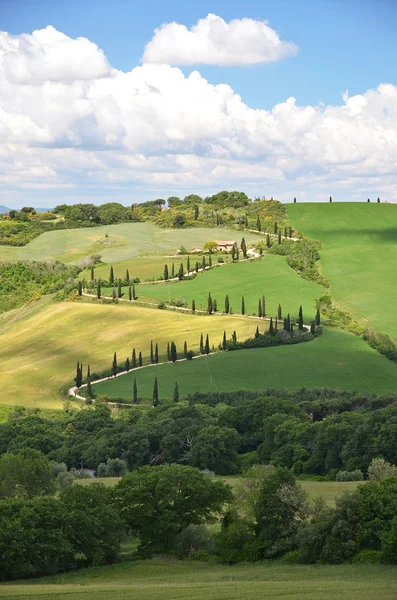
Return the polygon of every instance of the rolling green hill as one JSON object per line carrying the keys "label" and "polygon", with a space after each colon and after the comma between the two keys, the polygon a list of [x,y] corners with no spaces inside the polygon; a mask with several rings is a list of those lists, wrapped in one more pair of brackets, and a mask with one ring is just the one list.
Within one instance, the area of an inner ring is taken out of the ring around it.
{"label": "rolling green hill", "polygon": [[322,271],[330,282],[332,296],[342,308],[355,314],[364,325],[373,326],[376,330],[387,333],[397,340],[397,320],[394,312],[397,301],[397,206],[384,204],[362,203],[328,203],[324,204],[308,203],[288,204],[288,213],[293,224],[302,233],[321,242],[323,246],[320,252]]}
{"label": "rolling green hill", "polygon": [[[287,265],[284,257],[269,255],[260,260],[230,264],[219,267],[203,273],[199,273],[195,279],[186,281],[155,284],[140,284],[135,288],[138,298],[156,301],[161,300],[168,301],[179,297],[186,301],[190,308],[192,299],[196,301],[196,308],[207,309],[208,292],[217,302],[220,313],[224,310],[224,300],[227,293],[234,313],[241,313],[241,299],[244,294],[246,314],[258,314],[258,300],[264,294],[266,298],[266,314],[276,316],[278,304],[282,305],[283,313],[297,316],[300,303],[306,310],[306,320],[313,319],[315,314],[314,301],[325,292],[322,287],[315,283],[303,279]],[[182,260],[186,267],[186,258]],[[195,260],[191,258],[192,266]],[[106,290],[109,295],[111,290]]]}
{"label": "rolling green hill", "polygon": [[[120,397],[132,401],[133,377],[137,378],[138,396],[142,398],[151,398],[153,389],[154,376],[158,377],[160,399],[172,399],[175,381],[178,381],[181,397],[186,397],[189,393],[210,391],[261,390],[268,388],[284,388],[294,390],[304,387],[311,388],[325,387],[350,391],[371,392],[380,394],[395,391],[397,384],[397,365],[388,360],[370,347],[360,338],[346,332],[335,330],[326,330],[323,336],[313,341],[292,346],[282,346],[220,353],[174,364],[166,364],[134,371],[124,376],[109,380],[94,386],[95,393],[115,398]],[[227,318],[220,318],[222,323],[227,323]]]}

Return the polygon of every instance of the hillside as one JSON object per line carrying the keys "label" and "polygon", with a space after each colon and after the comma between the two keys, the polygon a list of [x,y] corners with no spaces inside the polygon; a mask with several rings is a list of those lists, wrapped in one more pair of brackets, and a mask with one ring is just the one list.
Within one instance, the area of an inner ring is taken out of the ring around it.
{"label": "hillside", "polygon": [[386,332],[397,340],[397,322],[395,316],[395,307],[397,303],[397,206],[384,204],[362,203],[298,203],[288,205],[288,213],[294,226],[304,234],[321,242],[321,268],[331,285],[332,296],[342,308],[353,313],[364,325],[374,327],[377,331]]}

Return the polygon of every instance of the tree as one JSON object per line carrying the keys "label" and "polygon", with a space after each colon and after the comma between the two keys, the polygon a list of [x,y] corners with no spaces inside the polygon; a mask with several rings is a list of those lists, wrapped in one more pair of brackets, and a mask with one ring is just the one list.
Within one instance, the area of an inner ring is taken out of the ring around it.
{"label": "tree", "polygon": [[117,356],[115,351],[114,354],[112,365],[112,373],[114,377],[116,376],[118,369],[117,360]]}
{"label": "tree", "polygon": [[179,401],[179,390],[178,383],[176,380],[175,382],[173,396],[173,401],[176,403],[180,402]]}
{"label": "tree", "polygon": [[168,341],[167,346],[167,360],[170,361],[171,361],[171,355],[170,344]]}
{"label": "tree", "polygon": [[237,343],[237,336],[236,331],[233,331],[232,338],[233,343]]}
{"label": "tree", "polygon": [[213,311],[213,307],[211,294],[209,292],[207,303],[207,311],[209,315],[211,315]]}
{"label": "tree", "polygon": [[298,322],[298,326],[299,330],[303,330],[303,314],[302,305],[300,305],[299,311]]}
{"label": "tree", "polygon": [[173,226],[177,228],[182,228],[186,223],[186,216],[183,214],[177,214],[174,218],[173,222]]}
{"label": "tree", "polygon": [[213,299],[212,304],[213,308],[213,312],[217,312],[217,300],[215,299]]}
{"label": "tree", "polygon": [[266,304],[265,297],[263,294],[262,299],[262,308],[261,313],[262,311],[262,317],[265,317],[266,315]]}
{"label": "tree", "polygon": [[116,291],[115,285],[114,287],[113,285],[112,292],[112,299],[115,300],[117,296]]}
{"label": "tree", "polygon": [[132,355],[131,366],[132,369],[135,369],[137,365],[136,356],[136,352],[135,347],[132,351]]}
{"label": "tree", "polygon": [[128,356],[125,362],[125,371],[128,372],[129,372],[130,368],[130,361]]}
{"label": "tree", "polygon": [[93,399],[93,393],[91,383],[91,378],[90,365],[88,365],[87,370],[87,381],[86,392],[87,398]]}
{"label": "tree", "polygon": [[212,266],[212,254],[210,251],[209,256],[209,268],[213,267]]}
{"label": "tree", "polygon": [[377,201],[377,203],[380,203],[380,199],[378,196]]}
{"label": "tree", "polygon": [[258,316],[260,319],[263,315],[262,314],[262,307],[261,300],[259,297],[258,306]]}
{"label": "tree", "polygon": [[235,246],[232,246],[231,254],[232,260],[233,261],[237,260],[236,259],[236,250]]}
{"label": "tree", "polygon": [[175,363],[177,360],[177,351],[175,343],[172,340],[170,350],[170,357],[172,362]]}
{"label": "tree", "polygon": [[279,230],[278,233],[278,244],[281,244],[282,242],[281,230]]}
{"label": "tree", "polygon": [[298,202],[297,201],[296,197],[294,197],[294,203]]}
{"label": "tree", "polygon": [[209,253],[210,254],[216,252],[218,248],[218,244],[216,241],[212,240],[209,240],[205,242],[203,246],[203,252]]}
{"label": "tree", "polygon": [[266,247],[269,248],[271,247],[270,234],[268,234],[270,233],[266,234]]}
{"label": "tree", "polygon": [[207,356],[210,352],[210,345],[209,340],[209,336],[207,333],[206,340],[204,350],[205,354],[207,354]]}
{"label": "tree", "polygon": [[129,301],[132,301],[132,288],[130,284],[128,288],[128,293]]}
{"label": "tree", "polygon": [[258,338],[260,334],[259,329],[259,327],[257,326],[255,334],[255,338]]}
{"label": "tree", "polygon": [[248,257],[247,256],[247,249],[246,244],[244,236],[241,241],[241,249],[243,253],[244,258]]}
{"label": "tree", "polygon": [[292,238],[292,228],[293,227],[289,226],[289,238]]}
{"label": "tree", "polygon": [[118,282],[118,298],[121,298],[122,296],[122,292],[121,279],[119,279]]}
{"label": "tree", "polygon": [[185,339],[184,346],[184,357],[187,358],[188,350],[187,342]]}
{"label": "tree", "polygon": [[188,254],[187,261],[187,274],[189,275],[191,270],[190,259],[189,255]]}
{"label": "tree", "polygon": [[245,303],[244,296],[242,296],[241,305],[241,314],[244,315],[245,315]]}
{"label": "tree", "polygon": [[227,314],[229,314],[230,306],[229,298],[227,294],[225,297],[225,308],[224,312]]}
{"label": "tree", "polygon": [[199,215],[199,208],[196,204],[194,207],[194,220],[196,220],[197,222]]}
{"label": "tree", "polygon": [[278,308],[277,315],[280,320],[282,319],[282,308],[280,304],[279,303]]}
{"label": "tree", "polygon": [[332,202],[332,196],[330,196],[329,201],[331,204]]}
{"label": "tree", "polygon": [[206,260],[204,254],[202,257],[202,271],[204,272],[206,268]]}
{"label": "tree", "polygon": [[130,277],[128,267],[126,270],[126,275],[125,280],[127,285],[129,285],[130,281]]}
{"label": "tree", "polygon": [[101,283],[100,278],[97,283],[97,298],[100,299],[101,297]]}
{"label": "tree", "polygon": [[159,361],[159,352],[158,343],[156,343],[155,348],[155,349],[154,361],[157,365]]}
{"label": "tree", "polygon": [[168,266],[169,265],[165,264],[164,269],[164,274],[163,276],[165,281],[167,281],[169,279]]}
{"label": "tree", "polygon": [[203,354],[204,354],[204,345],[203,334],[201,334],[200,339],[200,353]]}
{"label": "tree", "polygon": [[237,453],[240,443],[240,437],[235,429],[213,425],[209,425],[201,430],[194,438],[189,458],[190,464],[201,469],[208,469],[214,471],[219,474],[224,475],[235,473],[238,469],[237,462]]}
{"label": "tree", "polygon": [[288,237],[287,236],[287,226],[285,226],[284,229],[284,238]]}
{"label": "tree", "polygon": [[225,332],[224,330],[222,345],[222,349],[226,351],[227,345],[226,330]]}
{"label": "tree", "polygon": [[176,537],[190,525],[215,522],[225,503],[232,501],[231,489],[222,482],[212,480],[193,468],[176,464],[145,467],[142,467],[129,473],[115,488],[113,493],[114,503],[122,513],[131,532],[140,539],[140,550],[149,555],[154,552],[166,552],[174,549]]}
{"label": "tree", "polygon": [[195,270],[197,274],[199,271],[199,263],[197,260],[195,264]]}
{"label": "tree", "polygon": [[113,266],[110,267],[109,280],[109,282],[112,286],[114,283],[114,273]]}
{"label": "tree", "polygon": [[310,332],[312,335],[316,335],[315,334],[316,329],[315,322],[311,322],[310,327]]}
{"label": "tree", "polygon": [[274,335],[274,329],[273,322],[273,318],[271,317],[269,326],[269,330],[268,330],[270,335]]}
{"label": "tree", "polygon": [[239,250],[237,246],[235,249],[235,260],[238,261],[239,261]]}
{"label": "tree", "polygon": [[175,274],[175,269],[174,262],[172,262],[171,275],[172,278],[174,278]]}
{"label": "tree", "polygon": [[135,288],[135,284],[133,284],[132,287],[132,296],[133,300],[136,300],[137,298]]}
{"label": "tree", "polygon": [[90,273],[90,277],[92,283],[95,279],[95,270],[94,266],[91,266]]}
{"label": "tree", "polygon": [[82,297],[82,284],[81,280],[78,280],[78,296]]}
{"label": "tree", "polygon": [[183,263],[181,263],[179,269],[178,274],[178,278],[180,281],[183,280],[184,276],[184,270]]}
{"label": "tree", "polygon": [[261,221],[259,215],[257,217],[257,222],[256,226],[258,231],[261,232]]}
{"label": "tree", "polygon": [[140,350],[138,360],[139,367],[142,367],[143,366],[143,362],[142,353]]}
{"label": "tree", "polygon": [[193,313],[195,313],[196,309],[195,301],[193,298],[192,303],[192,308],[191,308]]}
{"label": "tree", "polygon": [[276,220],[274,223],[274,234],[277,234],[278,232],[278,224]]}
{"label": "tree", "polygon": [[51,467],[49,462],[42,452],[29,448],[25,448],[17,454],[4,453],[0,458],[0,498],[11,498],[26,499],[38,496],[50,494],[55,491],[55,484]]}
{"label": "tree", "polygon": [[320,310],[321,309],[317,308],[315,320],[315,323],[317,326],[321,324]]}
{"label": "tree", "polygon": [[291,332],[291,321],[289,313],[288,312],[286,323],[287,326],[286,331]]}
{"label": "tree", "polygon": [[397,477],[397,467],[384,460],[383,458],[373,458],[368,468],[368,479],[371,481],[379,481],[385,478],[392,477]]}
{"label": "tree", "polygon": [[152,397],[152,401],[153,407],[157,407],[159,403],[158,384],[158,380],[157,375],[154,380],[153,391]]}
{"label": "tree", "polygon": [[367,202],[368,203],[370,203],[370,199],[368,197]]}
{"label": "tree", "polygon": [[83,379],[82,364],[79,363],[81,362],[77,362],[76,371],[75,381],[77,389],[78,388],[80,388]]}
{"label": "tree", "polygon": [[136,405],[138,402],[138,395],[137,384],[136,377],[134,377],[133,386],[133,401]]}

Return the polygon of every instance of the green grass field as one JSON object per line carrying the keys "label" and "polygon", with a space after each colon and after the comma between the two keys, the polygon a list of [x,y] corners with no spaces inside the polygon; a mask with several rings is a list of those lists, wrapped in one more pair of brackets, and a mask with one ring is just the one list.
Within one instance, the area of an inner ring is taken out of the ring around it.
{"label": "green grass field", "polygon": [[208,292],[218,303],[218,309],[223,312],[225,296],[227,293],[234,313],[241,313],[241,299],[244,294],[246,314],[258,313],[258,300],[264,294],[266,299],[266,312],[271,315],[276,316],[278,306],[280,303],[285,314],[289,313],[297,317],[300,303],[306,311],[307,320],[313,319],[315,312],[314,305],[315,299],[323,294],[323,288],[317,284],[303,279],[287,265],[284,257],[269,255],[260,260],[256,260],[225,265],[197,275],[195,279],[186,281],[154,284],[139,284],[136,288],[137,298],[155,301],[161,300],[169,301],[178,297],[184,299],[190,307],[193,298],[196,303],[196,308],[207,308]]}
{"label": "green grass field", "polygon": [[386,332],[397,340],[397,322],[395,314],[395,307],[397,303],[397,206],[384,204],[362,203],[328,203],[324,204],[308,203],[288,204],[288,213],[294,226],[308,236],[321,241],[323,246],[320,252],[322,270],[331,283],[331,293],[341,307],[355,314],[363,323],[374,327],[379,331]]}
{"label": "green grass field", "polygon": [[[304,387],[317,388],[325,387],[344,390],[379,393],[393,392],[397,385],[397,365],[387,359],[371,348],[361,339],[349,333],[337,330],[326,330],[322,336],[313,341],[292,346],[283,346],[221,353],[173,364],[166,364],[131,372],[127,375],[106,381],[93,387],[98,395],[104,395],[132,400],[133,378],[137,378],[138,394],[141,398],[151,398],[153,388],[154,376],[158,377],[160,399],[172,399],[174,381],[178,381],[181,397],[186,397],[189,393],[213,391],[232,391],[240,389],[261,390],[268,388],[278,388],[297,389]],[[227,324],[227,318],[220,317],[220,322]]]}
{"label": "green grass field", "polygon": [[96,567],[68,574],[9,584],[0,584],[0,597],[5,599],[44,600],[51,598],[59,600],[103,600],[110,597],[114,600],[219,600],[373,600],[394,600],[397,595],[397,570],[393,567],[377,565],[318,565],[314,566],[274,564],[268,563],[225,565],[188,561],[158,560],[127,562],[106,567]]}
{"label": "green grass field", "polygon": [[30,260],[45,261],[58,260],[69,263],[76,263],[83,258],[95,254],[101,254],[104,263],[116,263],[134,258],[141,254],[161,254],[167,251],[176,251],[180,246],[184,246],[189,250],[195,247],[201,248],[205,241],[216,239],[229,239],[239,241],[244,236],[248,243],[257,241],[258,237],[254,235],[220,228],[216,229],[197,228],[189,229],[162,229],[149,222],[143,223],[128,223],[96,227],[54,231],[43,233],[27,245],[23,247],[0,246],[0,261]]}
{"label": "green grass field", "polygon": [[212,344],[220,344],[225,327],[231,333],[235,329],[240,339],[253,337],[258,321],[236,317],[221,317],[197,316],[134,306],[127,303],[108,305],[91,302],[55,302],[48,295],[39,301],[0,315],[0,333],[2,342],[0,346],[1,375],[0,380],[0,404],[16,404],[52,408],[61,407],[63,398],[62,391],[66,391],[73,383],[76,361],[82,361],[85,366],[91,364],[91,372],[99,372],[110,367],[115,350],[122,365],[131,352],[133,347],[142,352],[145,360],[149,357],[151,338],[160,345],[160,355],[165,355],[167,342],[173,340],[182,351],[185,338],[192,350],[198,350],[201,333],[208,333]]}

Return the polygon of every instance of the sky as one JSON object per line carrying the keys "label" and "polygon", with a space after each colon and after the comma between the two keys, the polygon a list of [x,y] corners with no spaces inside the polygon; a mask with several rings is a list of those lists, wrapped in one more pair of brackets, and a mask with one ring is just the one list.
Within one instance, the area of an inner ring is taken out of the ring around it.
{"label": "sky", "polygon": [[246,191],[249,196],[273,197],[285,201],[327,201],[332,194],[334,201],[397,200],[397,0],[350,0],[206,1],[198,3],[150,0],[140,3],[124,0],[69,0],[65,3],[46,0],[0,0],[0,203],[9,207],[48,206],[65,203],[118,201],[124,204],[173,195],[182,197],[193,192],[204,196],[223,189]]}

